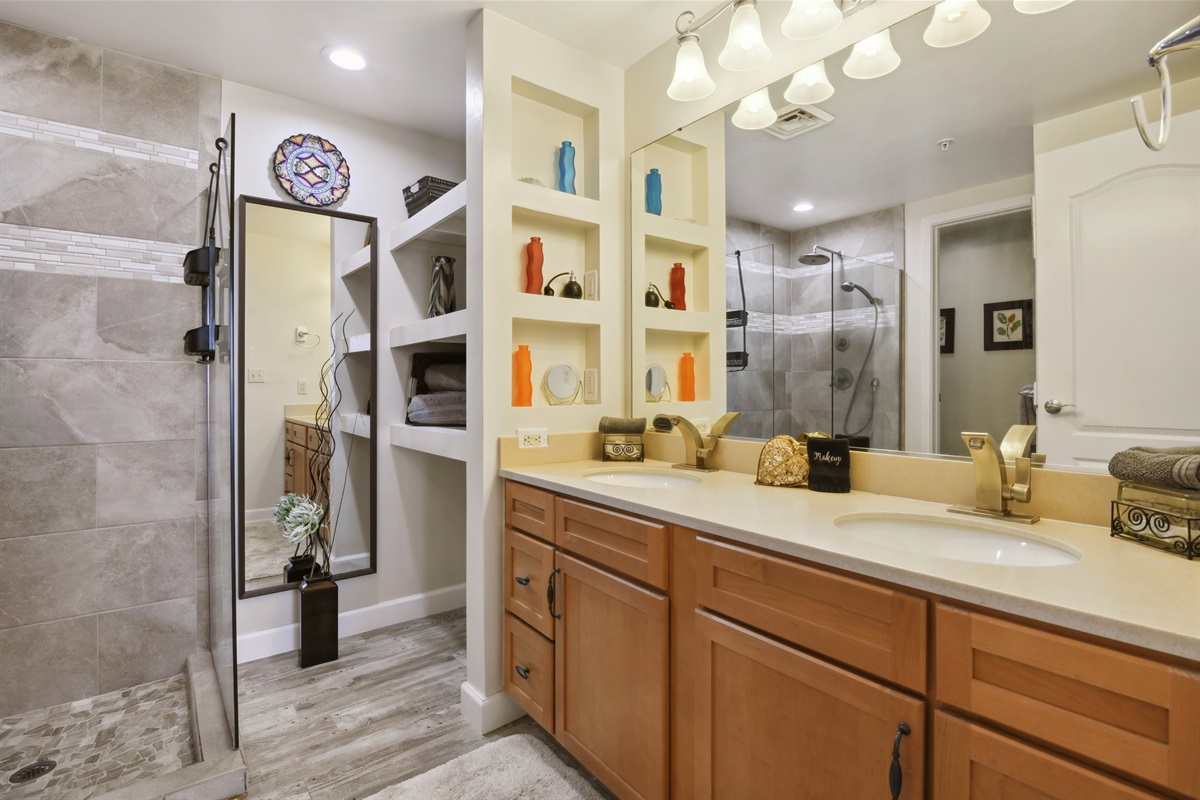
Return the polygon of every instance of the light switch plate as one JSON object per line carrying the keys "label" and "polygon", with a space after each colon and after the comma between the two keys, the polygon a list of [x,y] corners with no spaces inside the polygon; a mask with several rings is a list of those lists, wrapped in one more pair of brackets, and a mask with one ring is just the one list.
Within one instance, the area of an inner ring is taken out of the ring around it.
{"label": "light switch plate", "polygon": [[588,368],[584,370],[584,403],[595,403],[599,401],[598,369],[594,368]]}
{"label": "light switch plate", "polygon": [[598,300],[598,270],[592,270],[586,272],[584,276],[584,299],[589,300]]}

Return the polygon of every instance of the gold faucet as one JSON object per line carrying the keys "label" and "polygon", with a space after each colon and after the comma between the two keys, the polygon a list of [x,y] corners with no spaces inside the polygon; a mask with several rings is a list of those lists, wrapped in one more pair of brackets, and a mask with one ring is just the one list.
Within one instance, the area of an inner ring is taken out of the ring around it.
{"label": "gold faucet", "polygon": [[[951,512],[1001,518],[1029,524],[1038,521],[1039,517],[1016,514],[1008,508],[1008,501],[1030,502],[1032,463],[1044,463],[1044,456],[1031,456],[1030,452],[1036,427],[1031,425],[1014,425],[1009,430],[1000,445],[986,432],[963,432],[961,436],[974,462],[976,504],[974,508],[955,506],[947,508]],[[1015,481],[1009,485],[1005,463],[1011,460],[1015,464]]]}
{"label": "gold faucet", "polygon": [[666,420],[673,427],[678,428],[683,437],[685,450],[685,463],[671,466],[682,469],[691,469],[708,472],[717,471],[716,467],[709,466],[708,460],[716,446],[718,439],[723,436],[735,420],[740,416],[740,412],[728,412],[721,417],[711,426],[709,441],[706,445],[705,439],[696,426],[687,419],[677,415],[658,415],[654,421]]}

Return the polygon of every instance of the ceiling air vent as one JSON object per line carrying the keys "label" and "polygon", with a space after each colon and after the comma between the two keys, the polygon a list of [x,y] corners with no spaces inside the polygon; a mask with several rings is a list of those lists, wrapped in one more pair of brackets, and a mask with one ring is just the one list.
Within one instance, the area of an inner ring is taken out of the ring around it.
{"label": "ceiling air vent", "polygon": [[815,106],[789,105],[780,110],[777,122],[762,130],[785,141],[801,134],[809,132],[834,120],[833,116]]}

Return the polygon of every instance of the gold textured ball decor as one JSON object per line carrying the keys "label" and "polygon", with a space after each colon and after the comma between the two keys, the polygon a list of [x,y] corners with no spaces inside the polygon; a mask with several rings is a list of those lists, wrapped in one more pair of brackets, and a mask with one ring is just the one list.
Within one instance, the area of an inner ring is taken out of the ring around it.
{"label": "gold textured ball decor", "polygon": [[775,436],[766,442],[760,454],[755,483],[762,485],[790,487],[803,487],[807,485],[809,474],[809,465],[807,457],[807,439],[812,438],[829,438],[828,434],[817,432],[801,434],[799,439],[786,435]]}

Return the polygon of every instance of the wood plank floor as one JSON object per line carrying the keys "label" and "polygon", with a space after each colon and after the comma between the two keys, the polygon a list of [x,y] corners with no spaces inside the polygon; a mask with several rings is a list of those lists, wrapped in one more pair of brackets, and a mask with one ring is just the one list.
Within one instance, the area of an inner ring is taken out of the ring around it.
{"label": "wood plank floor", "polygon": [[[347,800],[364,797],[428,770],[501,737],[526,732],[546,743],[567,763],[587,774],[546,732],[526,717],[483,737],[475,733],[459,712],[459,690],[465,678],[465,619],[461,609],[340,640],[339,661],[300,670],[294,652],[242,665],[239,669],[241,741],[248,768],[249,800]],[[605,797],[612,797],[595,778],[591,781]]]}

